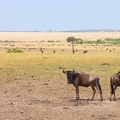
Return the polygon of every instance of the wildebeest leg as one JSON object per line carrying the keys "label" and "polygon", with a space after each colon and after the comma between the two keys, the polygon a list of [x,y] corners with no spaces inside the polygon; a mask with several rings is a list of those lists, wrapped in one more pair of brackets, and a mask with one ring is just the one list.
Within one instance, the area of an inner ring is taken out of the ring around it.
{"label": "wildebeest leg", "polygon": [[96,87],[100,94],[101,100],[102,101],[103,100],[102,95],[102,90],[100,85],[98,84],[97,83]]}
{"label": "wildebeest leg", "polygon": [[114,95],[114,101],[115,99],[115,92],[114,87],[113,87],[110,93],[110,102],[112,99],[112,95]]}
{"label": "wildebeest leg", "polygon": [[114,93],[114,99],[116,102],[115,91],[117,87],[118,86],[115,86],[114,91],[113,95]]}
{"label": "wildebeest leg", "polygon": [[91,87],[93,91],[93,95],[91,100],[93,100],[95,95],[96,91],[94,87],[95,86],[91,86]]}
{"label": "wildebeest leg", "polygon": [[115,91],[117,87],[117,86],[112,85],[112,87],[110,95],[110,102],[112,99],[111,100],[112,97],[112,93],[114,96],[114,100],[116,101],[115,95]]}
{"label": "wildebeest leg", "polygon": [[76,88],[76,100],[79,100],[79,87],[78,86],[74,88]]}
{"label": "wildebeest leg", "polygon": [[103,101],[102,94],[102,92],[100,92],[101,101]]}
{"label": "wildebeest leg", "polygon": [[111,97],[112,99],[112,94],[110,94],[110,101],[112,100]]}
{"label": "wildebeest leg", "polygon": [[111,87],[110,96],[110,102],[112,100],[112,96],[114,93],[115,92],[114,87],[114,80],[112,76],[110,79],[110,89]]}
{"label": "wildebeest leg", "polygon": [[110,94],[110,102],[112,99],[111,100],[112,97],[112,93],[113,95],[115,91],[114,90],[114,86],[110,80],[111,91]]}
{"label": "wildebeest leg", "polygon": [[114,101],[116,101],[115,94],[115,90],[114,93]]}

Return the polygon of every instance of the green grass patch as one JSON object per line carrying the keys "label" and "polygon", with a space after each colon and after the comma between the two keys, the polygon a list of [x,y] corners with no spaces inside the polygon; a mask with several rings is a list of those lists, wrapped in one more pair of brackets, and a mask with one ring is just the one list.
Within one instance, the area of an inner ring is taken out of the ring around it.
{"label": "green grass patch", "polygon": [[50,43],[55,42],[62,42],[59,40],[55,40],[57,41],[53,40],[49,40],[46,42],[52,42]]}
{"label": "green grass patch", "polygon": [[97,41],[93,41],[89,40],[91,41],[87,40],[78,39],[72,43],[77,44],[104,44],[105,42],[99,39]]}
{"label": "green grass patch", "polygon": [[120,38],[112,39],[114,38],[106,38],[106,41],[111,44],[116,44],[114,45],[120,44]]}
{"label": "green grass patch", "polygon": [[19,49],[15,49],[11,50],[10,49],[6,52],[9,53],[23,53],[23,51]]}
{"label": "green grass patch", "polygon": [[95,41],[87,40],[83,40],[79,38],[77,40],[76,38],[73,42],[73,44],[105,44],[106,43],[115,45],[120,44],[120,38],[107,38],[104,40],[98,39]]}

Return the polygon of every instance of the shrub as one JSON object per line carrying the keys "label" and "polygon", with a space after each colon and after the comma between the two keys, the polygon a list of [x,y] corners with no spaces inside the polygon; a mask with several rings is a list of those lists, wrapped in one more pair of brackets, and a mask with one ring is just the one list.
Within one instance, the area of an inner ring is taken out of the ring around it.
{"label": "shrub", "polygon": [[49,40],[46,42],[56,42],[53,40]]}
{"label": "shrub", "polygon": [[9,53],[23,53],[23,51],[18,49],[16,49],[10,50],[10,49],[6,52]]}
{"label": "shrub", "polygon": [[120,44],[120,38],[113,38],[115,39],[111,38],[106,38],[106,40],[108,43],[115,44]]}

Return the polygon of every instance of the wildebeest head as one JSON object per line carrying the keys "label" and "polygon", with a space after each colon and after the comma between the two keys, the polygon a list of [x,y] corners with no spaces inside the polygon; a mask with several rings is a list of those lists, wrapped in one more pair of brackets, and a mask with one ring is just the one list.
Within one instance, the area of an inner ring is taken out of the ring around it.
{"label": "wildebeest head", "polygon": [[66,70],[68,71],[63,70],[63,74],[64,72],[67,76],[68,84],[71,84],[72,82],[72,77],[74,72],[75,74],[75,70],[74,69],[72,70]]}

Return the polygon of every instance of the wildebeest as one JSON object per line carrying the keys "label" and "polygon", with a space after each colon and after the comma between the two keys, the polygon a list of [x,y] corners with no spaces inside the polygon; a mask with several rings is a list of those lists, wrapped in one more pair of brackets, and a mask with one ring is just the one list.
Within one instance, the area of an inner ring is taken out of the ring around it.
{"label": "wildebeest", "polygon": [[53,50],[53,54],[54,53],[57,51]]}
{"label": "wildebeest", "polygon": [[87,50],[84,50],[83,53],[84,54],[88,52]]}
{"label": "wildebeest", "polygon": [[86,74],[82,72],[77,72],[73,69],[72,71],[70,70],[65,71],[63,68],[63,74],[64,72],[67,76],[68,83],[71,83],[75,86],[76,90],[76,100],[80,99],[79,98],[79,86],[87,87],[91,86],[91,87],[93,91],[93,95],[91,100],[93,100],[96,92],[96,89],[99,91],[101,99],[101,102],[103,100],[102,96],[102,92],[101,87],[99,83],[99,78],[97,76],[93,75]]}
{"label": "wildebeest", "polygon": [[43,50],[41,50],[42,55],[43,54]]}
{"label": "wildebeest", "polygon": [[110,102],[111,100],[112,95],[114,95],[114,100],[116,100],[115,93],[116,88],[119,86],[120,86],[120,70],[119,72],[115,74],[110,77],[110,85],[111,89],[110,96]]}
{"label": "wildebeest", "polygon": [[72,50],[73,54],[75,53],[75,50]]}

